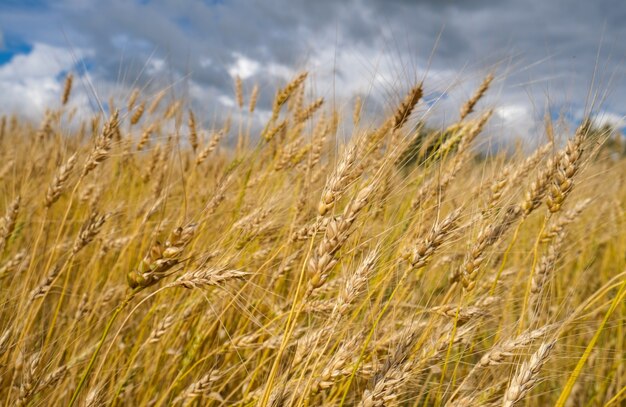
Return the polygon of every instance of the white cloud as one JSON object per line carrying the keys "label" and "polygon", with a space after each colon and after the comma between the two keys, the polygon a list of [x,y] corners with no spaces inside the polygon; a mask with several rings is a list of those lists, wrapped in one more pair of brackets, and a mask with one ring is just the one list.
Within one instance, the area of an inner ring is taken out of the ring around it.
{"label": "white cloud", "polygon": [[499,141],[505,141],[520,138],[529,142],[537,140],[541,135],[537,133],[538,125],[540,124],[538,120],[534,115],[529,105],[520,103],[505,103],[495,108],[495,119],[493,124],[499,126],[498,133]]}
{"label": "white cloud", "polygon": [[237,76],[244,80],[254,75],[258,72],[260,67],[260,63],[254,60],[250,59],[245,56],[241,54],[236,53],[234,55],[236,59],[235,63],[229,67],[228,71],[230,75],[234,77]]}
{"label": "white cloud", "polygon": [[284,65],[276,63],[269,63],[265,69],[265,70],[269,75],[287,80],[292,78],[295,74],[295,70]]}
{"label": "white cloud", "polygon": [[218,97],[218,101],[223,105],[227,107],[231,107],[231,108],[235,106],[235,102],[233,98],[226,95],[221,95]]}
{"label": "white cloud", "polygon": [[506,105],[496,108],[496,114],[501,118],[507,122],[514,124],[527,120],[529,117],[528,110],[526,106],[518,105]]}
{"label": "white cloud", "polygon": [[593,121],[597,126],[609,125],[616,128],[621,128],[626,126],[626,116],[621,115],[614,113],[606,111],[602,111],[594,116]]}
{"label": "white cloud", "polygon": [[69,67],[73,65],[72,56],[67,50],[41,43],[35,43],[31,52],[27,54],[18,54],[13,57],[9,63],[0,66],[0,80],[7,81],[11,80],[15,81],[19,81],[25,78],[43,78],[58,74]]}
{"label": "white cloud", "polygon": [[[285,65],[273,62],[268,63],[264,65],[257,61],[249,58],[239,53],[234,53],[235,62],[228,67],[228,72],[233,78],[237,76],[244,80],[249,78],[255,75],[262,74],[286,80],[291,79],[295,73],[294,69],[292,69]],[[208,58],[203,58],[201,61],[201,67],[208,67],[213,62]]]}
{"label": "white cloud", "polygon": [[18,112],[30,118],[37,119],[41,117],[47,107],[53,106],[59,101],[62,84],[57,78],[60,74],[72,68],[73,64],[72,56],[67,50],[40,43],[34,43],[31,53],[15,55],[10,62],[0,66],[0,109],[4,112]]}
{"label": "white cloud", "polygon": [[[54,108],[60,104],[61,95],[64,84],[64,74],[73,70],[75,66],[75,57],[84,58],[92,55],[92,51],[74,48],[71,52],[67,49],[40,43],[34,43],[30,53],[15,55],[10,61],[0,67],[0,111],[5,114],[17,113],[36,122],[42,119],[47,109]],[[70,107],[77,109],[77,117],[88,117],[91,113],[93,94],[82,77],[75,77],[70,103]],[[117,89],[113,84],[107,84],[104,88]],[[91,78],[92,82],[99,86],[101,81]]]}
{"label": "white cloud", "polygon": [[152,56],[148,61],[146,65],[146,73],[149,75],[153,75],[163,71],[165,67],[165,60],[161,58],[159,58]]}

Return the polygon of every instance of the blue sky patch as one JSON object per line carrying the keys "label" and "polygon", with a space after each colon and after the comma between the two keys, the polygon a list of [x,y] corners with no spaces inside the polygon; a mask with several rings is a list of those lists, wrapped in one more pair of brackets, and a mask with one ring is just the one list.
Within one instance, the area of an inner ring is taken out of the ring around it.
{"label": "blue sky patch", "polygon": [[10,62],[15,55],[24,54],[29,54],[33,49],[32,45],[27,43],[23,41],[11,34],[5,33],[3,47],[0,48],[0,66]]}
{"label": "blue sky patch", "polygon": [[0,10],[3,9],[44,9],[48,8],[48,0],[0,0]]}
{"label": "blue sky patch", "polygon": [[434,105],[436,103],[442,100],[447,100],[448,96],[446,92],[432,92],[428,94],[426,94],[423,98],[424,102],[430,107]]}

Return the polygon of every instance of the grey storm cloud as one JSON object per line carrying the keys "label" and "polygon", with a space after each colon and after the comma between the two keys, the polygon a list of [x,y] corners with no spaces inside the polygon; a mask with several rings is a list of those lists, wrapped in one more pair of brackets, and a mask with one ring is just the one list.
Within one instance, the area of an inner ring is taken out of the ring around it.
{"label": "grey storm cloud", "polygon": [[[146,67],[151,59],[164,61],[166,78],[190,78],[213,97],[232,94],[233,84],[230,70],[242,56],[261,67],[252,71],[250,79],[273,86],[283,77],[268,74],[271,66],[299,69],[323,56],[325,64],[333,64],[333,55],[354,51],[358,72],[353,64],[328,67],[333,75],[347,82],[358,75],[371,75],[378,67],[376,57],[382,55],[385,63],[398,64],[389,72],[397,77],[383,96],[389,98],[411,83],[428,66],[431,72],[462,72],[478,81],[488,70],[495,69],[506,81],[498,91],[499,99],[521,104],[548,97],[552,103],[565,102],[583,106],[598,64],[595,84],[610,94],[604,103],[616,114],[624,114],[626,98],[622,81],[626,51],[626,4],[619,0],[581,1],[553,0],[501,0],[418,1],[402,0],[281,0],[246,1],[242,0],[196,0],[112,1],[61,0],[47,2],[29,1],[26,6],[16,0],[0,6],[0,29],[24,37],[27,41],[49,43],[66,49],[69,45],[90,50],[91,68],[100,79],[128,85],[151,80]],[[447,79],[433,80],[440,92],[448,86]],[[268,104],[271,95],[266,91],[261,102]]]}

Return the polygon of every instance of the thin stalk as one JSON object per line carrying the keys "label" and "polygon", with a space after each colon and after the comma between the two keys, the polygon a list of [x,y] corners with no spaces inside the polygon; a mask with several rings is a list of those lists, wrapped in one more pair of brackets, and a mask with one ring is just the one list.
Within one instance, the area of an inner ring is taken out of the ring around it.
{"label": "thin stalk", "polygon": [[96,349],[95,349],[87,366],[83,373],[68,405],[70,407],[74,405],[92,369],[109,332],[119,314],[123,310],[139,291],[139,288],[132,291],[120,305],[116,309],[108,321],[106,326],[102,334]]}

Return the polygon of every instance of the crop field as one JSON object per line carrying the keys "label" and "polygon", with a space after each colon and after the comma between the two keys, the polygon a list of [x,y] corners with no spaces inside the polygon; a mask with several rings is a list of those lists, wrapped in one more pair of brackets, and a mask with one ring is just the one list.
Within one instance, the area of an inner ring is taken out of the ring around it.
{"label": "crop field", "polygon": [[[499,138],[497,126],[489,127],[495,107],[483,102],[495,78],[490,73],[459,111],[445,112],[454,122],[442,128],[429,128],[421,102],[429,82],[409,84],[380,117],[368,116],[365,99],[341,105],[314,96],[305,70],[275,90],[236,80],[233,114],[209,124],[186,100],[167,93],[136,90],[123,99],[108,101],[100,113],[86,119],[71,108],[73,77],[66,78],[65,89],[38,124],[3,111],[0,128],[0,397],[5,406],[395,406],[624,406],[626,399],[626,160],[619,132],[596,124],[591,115],[574,126],[547,117],[543,123],[541,143],[502,151],[485,150],[486,140]],[[269,118],[258,128],[249,124],[261,91],[275,95]]]}

